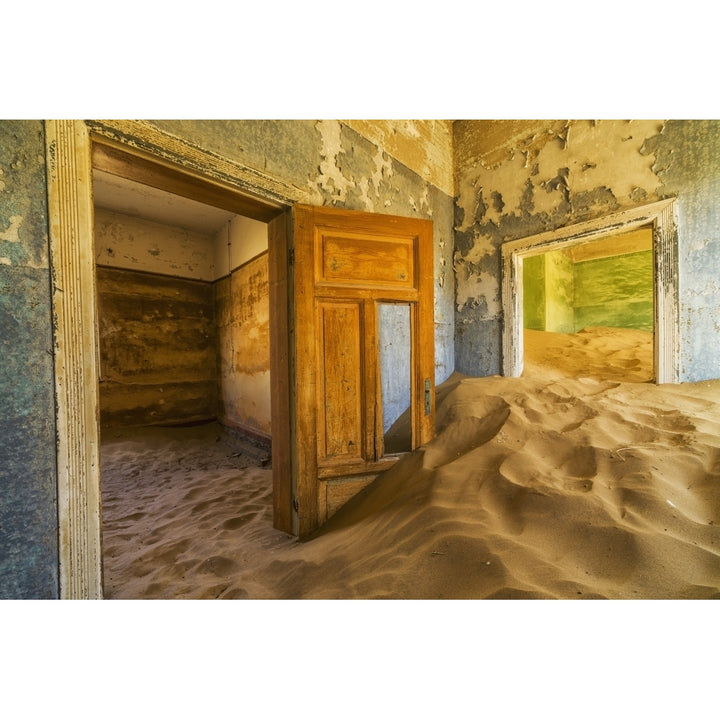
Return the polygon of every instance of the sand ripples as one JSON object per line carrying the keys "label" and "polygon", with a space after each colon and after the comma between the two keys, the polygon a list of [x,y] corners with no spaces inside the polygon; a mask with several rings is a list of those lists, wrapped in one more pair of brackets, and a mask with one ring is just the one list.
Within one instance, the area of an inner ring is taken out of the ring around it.
{"label": "sand ripples", "polygon": [[673,387],[567,375],[535,369],[518,379],[454,377],[438,390],[438,436],[428,445],[405,458],[339,511],[311,542],[301,543],[271,528],[271,472],[234,456],[211,436],[195,437],[188,431],[179,439],[166,430],[143,440],[132,437],[111,438],[104,447],[105,559],[106,593],[111,597],[286,598],[719,598],[720,594],[720,381]]}

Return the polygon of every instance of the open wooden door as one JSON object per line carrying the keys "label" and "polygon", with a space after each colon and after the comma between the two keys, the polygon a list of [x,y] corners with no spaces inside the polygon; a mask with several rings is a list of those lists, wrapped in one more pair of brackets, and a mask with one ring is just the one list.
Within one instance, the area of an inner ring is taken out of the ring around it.
{"label": "open wooden door", "polygon": [[318,207],[296,206],[293,211],[290,256],[291,269],[288,298],[290,401],[289,406],[291,528],[279,526],[305,538],[328,519],[346,501],[373,480],[381,472],[392,466],[403,451],[411,450],[431,440],[434,432],[434,355],[433,246],[432,221]]}

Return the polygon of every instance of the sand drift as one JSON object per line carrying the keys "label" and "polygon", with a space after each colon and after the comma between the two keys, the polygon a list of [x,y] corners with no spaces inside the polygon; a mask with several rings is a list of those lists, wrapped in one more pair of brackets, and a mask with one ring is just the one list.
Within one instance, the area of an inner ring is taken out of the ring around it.
{"label": "sand drift", "polygon": [[[720,598],[720,381],[666,386],[582,376],[582,369],[559,369],[555,360],[550,366],[528,361],[523,378],[453,376],[437,390],[437,436],[430,444],[407,456],[344,507],[310,541],[302,543],[271,528],[271,471],[233,454],[220,438],[218,426],[106,433],[103,448],[105,595],[115,598]],[[615,337],[614,348],[629,369],[647,373],[644,340],[636,352]],[[611,350],[612,337],[601,332],[592,344]],[[617,374],[617,361],[607,375]]]}

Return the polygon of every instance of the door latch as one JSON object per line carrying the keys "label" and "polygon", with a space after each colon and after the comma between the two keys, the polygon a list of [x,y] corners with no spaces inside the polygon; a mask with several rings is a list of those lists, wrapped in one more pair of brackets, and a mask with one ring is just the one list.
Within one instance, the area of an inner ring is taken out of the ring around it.
{"label": "door latch", "polygon": [[431,415],[431,381],[428,377],[424,381],[425,405],[425,415]]}

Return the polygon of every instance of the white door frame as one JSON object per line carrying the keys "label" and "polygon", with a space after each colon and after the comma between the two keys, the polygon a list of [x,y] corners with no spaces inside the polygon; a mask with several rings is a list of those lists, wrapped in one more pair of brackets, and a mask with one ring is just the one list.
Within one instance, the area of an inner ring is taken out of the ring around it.
{"label": "white door frame", "polygon": [[45,120],[54,339],[57,450],[60,598],[65,599],[102,598],[102,566],[98,391],[98,366],[96,340],[97,313],[93,216],[92,163],[93,140],[118,147],[158,164],[182,169],[183,173],[224,190],[228,189],[280,209],[308,199],[306,191],[194,146],[143,121],[109,121]]}
{"label": "white door frame", "polygon": [[503,375],[510,377],[519,377],[523,370],[523,258],[566,248],[651,225],[653,230],[654,275],[653,282],[654,312],[654,370],[656,383],[679,383],[679,301],[678,278],[678,229],[676,199],[668,199],[540,234],[508,242],[502,245],[502,293],[503,327],[502,333]]}

